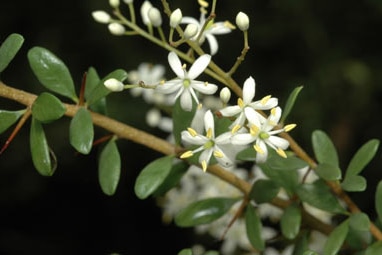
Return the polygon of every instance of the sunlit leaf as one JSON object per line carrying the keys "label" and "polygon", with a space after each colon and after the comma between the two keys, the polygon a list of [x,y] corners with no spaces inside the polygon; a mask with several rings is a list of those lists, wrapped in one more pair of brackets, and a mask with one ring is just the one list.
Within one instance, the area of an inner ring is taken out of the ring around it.
{"label": "sunlit leaf", "polygon": [[285,209],[280,221],[282,235],[288,239],[293,239],[298,235],[300,231],[301,219],[301,211],[299,207],[293,204],[292,204]]}
{"label": "sunlit leaf", "polygon": [[252,205],[250,204],[249,204],[246,209],[245,215],[246,231],[248,239],[253,247],[257,250],[261,251],[265,249],[265,243],[263,239],[261,234],[262,232],[262,224],[261,220],[259,216]]}
{"label": "sunlit leaf", "polygon": [[312,137],[312,143],[314,152],[317,159],[319,163],[325,163],[329,164],[333,166],[339,166],[339,162],[337,152],[335,147],[328,135],[324,132],[320,130],[317,130],[313,132]]}
{"label": "sunlit leaf", "polygon": [[264,174],[272,180],[279,186],[284,188],[287,192],[288,194],[292,194],[294,193],[296,188],[299,184],[299,179],[298,172],[294,170],[290,171],[285,171],[275,170],[270,167],[267,160],[267,162],[263,164],[259,164]]}
{"label": "sunlit leaf", "polygon": [[280,189],[280,186],[276,184],[273,180],[262,179],[255,182],[253,185],[249,195],[250,198],[255,200],[257,204],[262,203],[267,203],[271,201],[272,201],[272,199],[276,197]]}
{"label": "sunlit leaf", "polygon": [[213,197],[215,198],[210,198],[192,203],[178,213],[175,218],[175,222],[178,226],[183,227],[191,227],[199,225],[204,224],[210,223],[218,219],[224,215],[232,206],[239,199],[231,198]]}
{"label": "sunlit leaf", "polygon": [[172,166],[170,172],[159,187],[157,189],[154,194],[155,196],[159,196],[164,194],[178,184],[180,180],[190,167],[188,163],[187,163],[183,161]]}
{"label": "sunlit leaf", "polygon": [[368,215],[364,213],[360,212],[360,213],[351,214],[351,215],[349,218],[349,225],[354,229],[361,231],[368,231],[370,227],[370,221]]}
{"label": "sunlit leaf", "polygon": [[364,255],[378,255],[382,254],[382,241],[378,241],[374,243],[367,248]]}
{"label": "sunlit leaf", "polygon": [[348,220],[345,220],[345,221],[335,228],[330,234],[324,246],[323,250],[323,254],[328,255],[336,255],[341,248],[344,242],[347,235],[349,229],[349,225]]}
{"label": "sunlit leaf", "polygon": [[0,110],[0,134],[2,133],[15,123],[25,112],[25,110],[14,111],[10,111]]}
{"label": "sunlit leaf", "polygon": [[187,128],[191,126],[191,123],[194,117],[195,113],[197,107],[195,103],[193,103],[193,106],[191,111],[184,111],[181,107],[180,102],[180,98],[178,98],[175,103],[173,107],[172,117],[173,119],[173,132],[176,144],[179,145],[181,144],[181,132],[185,130],[187,130]]}
{"label": "sunlit leaf", "polygon": [[111,139],[102,150],[100,156],[99,155],[98,176],[99,181],[102,191],[107,195],[113,195],[117,188],[120,177],[121,167],[121,161],[119,151],[117,146],[115,140]]}
{"label": "sunlit leaf", "polygon": [[141,171],[136,180],[134,190],[137,197],[141,199],[145,199],[156,191],[162,184],[164,182],[171,171],[172,167],[172,164],[174,156],[166,156],[155,160],[150,163]]}
{"label": "sunlit leaf", "polygon": [[303,87],[304,86],[299,86],[294,89],[289,96],[285,106],[283,109],[281,120],[282,124],[284,122],[287,117],[290,113],[294,105],[298,95],[302,89]]}
{"label": "sunlit leaf", "polygon": [[300,169],[306,167],[308,164],[306,162],[295,156],[290,156],[286,158],[281,157],[278,155],[272,155],[267,161],[266,163],[271,169],[284,171],[289,170],[291,171]]}
{"label": "sunlit leaf", "polygon": [[94,129],[91,115],[89,111],[81,106],[77,112],[70,122],[69,135],[70,144],[79,152],[83,154],[88,154],[91,150],[94,137]]}
{"label": "sunlit leaf", "polygon": [[8,36],[3,42],[0,47],[0,73],[6,68],[13,59],[21,47],[24,41],[24,37],[19,34],[13,33]]}
{"label": "sunlit leaf", "polygon": [[31,108],[33,117],[34,117],[38,120],[44,123],[48,123],[52,121],[56,120],[60,118],[65,114],[66,108],[63,104],[58,98],[51,94],[46,92],[43,92],[43,93],[39,95],[33,103]]}
{"label": "sunlit leaf", "polygon": [[40,47],[34,47],[28,51],[28,57],[29,63],[34,73],[43,86],[52,91],[69,98],[76,102],[78,101],[75,90],[73,80],[69,71],[66,65],[58,57],[48,50],[44,48]]}
{"label": "sunlit leaf", "polygon": [[377,186],[377,187],[375,195],[375,203],[376,211],[380,222],[381,221],[382,223],[382,181],[380,181]]}
{"label": "sunlit leaf", "polygon": [[340,180],[342,176],[341,169],[337,166],[332,165],[327,163],[322,163],[318,164],[315,170],[316,174],[325,180],[332,181],[336,180]]}
{"label": "sunlit leaf", "polygon": [[375,155],[378,149],[379,145],[379,140],[375,139],[373,139],[363,145],[356,153],[351,160],[346,171],[346,175],[355,175],[359,174],[372,159]]}
{"label": "sunlit leaf", "polygon": [[193,255],[192,249],[188,248],[184,249],[183,249],[177,254],[180,255]]}
{"label": "sunlit leaf", "polygon": [[366,190],[367,186],[367,182],[365,178],[361,176],[357,175],[346,175],[344,180],[341,184],[341,186],[345,191],[352,192],[361,192]]}
{"label": "sunlit leaf", "polygon": [[[85,92],[85,98],[87,102],[93,90],[98,86],[100,82],[100,78],[95,68],[91,67],[87,71],[86,75]],[[105,97],[88,106],[91,110],[105,115],[106,113],[106,99]]]}
{"label": "sunlit leaf", "polygon": [[340,204],[336,197],[332,193],[329,187],[322,181],[319,180],[313,183],[308,183],[302,184],[296,189],[297,194],[302,201],[307,203],[322,210],[334,213],[345,213],[346,211]]}
{"label": "sunlit leaf", "polygon": [[[34,165],[36,169],[41,175],[46,176],[50,176],[54,173],[56,166],[55,158],[50,150],[42,125],[39,121],[34,118],[32,118],[30,133],[30,147],[32,159]],[[52,161],[53,158],[53,163]]]}

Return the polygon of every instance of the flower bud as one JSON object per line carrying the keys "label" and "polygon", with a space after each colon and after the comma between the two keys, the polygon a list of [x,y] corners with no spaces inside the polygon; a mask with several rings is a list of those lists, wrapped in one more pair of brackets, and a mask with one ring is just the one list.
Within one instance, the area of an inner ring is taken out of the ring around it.
{"label": "flower bud", "polygon": [[150,24],[150,20],[148,16],[148,11],[149,11],[151,7],[152,9],[152,4],[148,1],[144,1],[142,5],[140,10],[143,23],[146,25],[149,25]]}
{"label": "flower bud", "polygon": [[109,3],[112,8],[118,8],[120,4],[120,1],[118,0],[109,0]]}
{"label": "flower bud", "polygon": [[101,23],[106,24],[110,22],[110,18],[111,19],[109,14],[104,11],[94,11],[93,10],[92,15],[95,21]]}
{"label": "flower bud", "polygon": [[229,88],[225,87],[220,91],[220,97],[221,101],[225,104],[227,104],[230,99],[231,95],[231,92]]}
{"label": "flower bud", "polygon": [[236,24],[239,28],[242,31],[244,31],[248,30],[249,26],[249,18],[245,13],[241,12],[239,12],[236,17]]}
{"label": "flower bud", "polygon": [[122,1],[126,4],[130,4],[133,3],[133,0],[124,0]]}
{"label": "flower bud", "polygon": [[125,90],[124,89],[124,84],[118,80],[114,78],[110,78],[104,82],[104,86],[108,89],[113,92],[117,92]]}
{"label": "flower bud", "polygon": [[198,26],[195,24],[188,24],[185,29],[184,33],[184,37],[185,39],[189,39],[195,36],[198,32]]}
{"label": "flower bud", "polygon": [[151,8],[150,8],[148,12],[148,16],[152,25],[155,27],[158,27],[162,25],[162,19],[160,11],[157,8],[153,7]]}
{"label": "flower bud", "polygon": [[159,110],[155,108],[149,110],[146,115],[146,120],[147,124],[151,127],[157,127],[159,124],[161,120],[161,114]]}
{"label": "flower bud", "polygon": [[175,10],[171,13],[170,18],[170,25],[172,28],[176,28],[180,23],[182,19],[182,13],[180,9],[179,8]]}
{"label": "flower bud", "polygon": [[118,23],[110,23],[108,27],[108,28],[111,33],[111,34],[116,35],[123,35],[125,32],[126,31],[124,26]]}

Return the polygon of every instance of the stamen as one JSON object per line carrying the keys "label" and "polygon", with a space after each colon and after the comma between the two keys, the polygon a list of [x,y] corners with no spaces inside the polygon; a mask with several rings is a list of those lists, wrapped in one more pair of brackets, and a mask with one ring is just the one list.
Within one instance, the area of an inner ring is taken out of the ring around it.
{"label": "stamen", "polygon": [[280,148],[277,148],[276,152],[279,153],[277,154],[284,158],[287,158],[287,156],[285,152],[285,151]]}
{"label": "stamen", "polygon": [[207,131],[206,137],[209,139],[213,138],[212,137],[212,130],[210,127]]}
{"label": "stamen", "polygon": [[274,117],[276,114],[276,108],[272,108],[271,111],[271,113]]}
{"label": "stamen", "polygon": [[187,151],[183,153],[180,157],[181,159],[188,158],[193,156],[193,152],[191,151]]}
{"label": "stamen", "polygon": [[194,137],[197,135],[197,132],[193,129],[190,127],[188,128],[187,129],[187,130],[193,138]]}
{"label": "stamen", "polygon": [[209,83],[206,81],[204,83],[205,86],[208,86]]}
{"label": "stamen", "polygon": [[257,152],[261,154],[264,154],[265,153],[263,149],[262,151],[262,148],[258,145],[255,144],[253,147],[255,150]]}
{"label": "stamen", "polygon": [[203,0],[198,0],[199,5],[206,8],[207,6],[208,8],[208,4],[209,5],[207,1]]}
{"label": "stamen", "polygon": [[244,107],[244,103],[242,99],[240,98],[238,98],[237,103],[240,108],[243,108]]}
{"label": "stamen", "polygon": [[202,103],[199,103],[197,107],[198,110],[202,109],[203,105],[202,107]]}
{"label": "stamen", "polygon": [[232,30],[237,28],[230,22],[229,21],[225,21],[223,25],[228,28]]}
{"label": "stamen", "polygon": [[252,125],[250,128],[250,134],[253,136],[257,136],[259,132],[260,129],[256,125]]}
{"label": "stamen", "polygon": [[201,163],[203,171],[206,172],[207,168],[207,163],[204,159]]}
{"label": "stamen", "polygon": [[215,150],[217,151],[214,151],[213,155],[218,158],[223,158],[224,156],[224,155],[221,151]]}
{"label": "stamen", "polygon": [[182,69],[186,69],[187,65],[185,64],[183,64],[182,67]]}
{"label": "stamen", "polygon": [[260,102],[263,106],[264,105],[268,102],[271,97],[271,95],[270,95],[263,97]]}
{"label": "stamen", "polygon": [[165,84],[165,80],[164,79],[160,81],[160,85],[161,85]]}
{"label": "stamen", "polygon": [[289,132],[290,131],[296,127],[296,124],[289,124],[285,126],[284,129],[285,132]]}
{"label": "stamen", "polygon": [[237,124],[232,128],[231,133],[233,134],[237,132],[241,127],[241,126]]}

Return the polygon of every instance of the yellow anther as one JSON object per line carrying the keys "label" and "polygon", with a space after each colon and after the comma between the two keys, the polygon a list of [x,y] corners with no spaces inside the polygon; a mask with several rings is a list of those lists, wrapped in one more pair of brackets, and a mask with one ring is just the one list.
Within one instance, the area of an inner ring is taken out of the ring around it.
{"label": "yellow anther", "polygon": [[219,158],[223,158],[224,156],[224,155],[221,151],[215,150],[213,154],[215,157]]}
{"label": "yellow anther", "polygon": [[232,128],[231,133],[233,134],[237,132],[241,127],[241,126],[237,124]]}
{"label": "yellow anther", "polygon": [[191,136],[195,137],[197,134],[197,132],[193,129],[190,127],[188,128],[187,129],[187,130]]}
{"label": "yellow anther", "polygon": [[186,69],[187,65],[185,64],[183,64],[182,67],[182,69]]}
{"label": "yellow anther", "polygon": [[241,108],[243,108],[244,107],[244,103],[242,99],[240,98],[238,98],[237,103],[237,105]]}
{"label": "yellow anther", "polygon": [[284,129],[285,132],[289,132],[290,131],[296,127],[296,124],[289,124],[285,126]]}
{"label": "yellow anther", "polygon": [[201,163],[203,171],[206,172],[207,168],[207,163],[204,159]]}
{"label": "yellow anther", "polygon": [[285,151],[280,148],[277,148],[276,152],[279,153],[277,154],[284,158],[287,158],[287,156],[285,152]]}
{"label": "yellow anther", "polygon": [[166,82],[165,81],[164,79],[160,81],[160,85],[162,85]]}
{"label": "yellow anther", "polygon": [[268,124],[272,126],[276,126],[277,124],[277,122],[270,120],[269,120]]}
{"label": "yellow anther", "polygon": [[199,103],[197,107],[198,110],[202,109],[202,103]]}
{"label": "yellow anther", "polygon": [[198,0],[199,5],[203,7],[208,7],[208,5],[209,5],[207,1],[203,0]]}
{"label": "yellow anther", "polygon": [[255,126],[257,125],[252,125],[250,128],[250,134],[253,136],[257,136],[260,130],[259,127]]}
{"label": "yellow anther", "polygon": [[205,86],[208,86],[209,83],[206,81],[204,83]]}
{"label": "yellow anther", "polygon": [[264,105],[268,102],[271,97],[271,95],[270,95],[263,97],[260,102],[263,106]]}
{"label": "yellow anther", "polygon": [[253,147],[255,150],[257,152],[261,154],[264,154],[265,153],[263,149],[258,145],[254,145]]}
{"label": "yellow anther", "polygon": [[192,151],[187,151],[183,153],[180,157],[182,159],[192,157],[194,155]]}
{"label": "yellow anther", "polygon": [[276,114],[276,108],[272,108],[271,111],[271,113],[274,117]]}
{"label": "yellow anther", "polygon": [[231,23],[232,22],[226,21],[224,22],[224,26],[232,30],[237,28]]}
{"label": "yellow anther", "polygon": [[213,132],[211,128],[210,127],[207,131],[206,137],[209,139],[211,139],[213,134]]}

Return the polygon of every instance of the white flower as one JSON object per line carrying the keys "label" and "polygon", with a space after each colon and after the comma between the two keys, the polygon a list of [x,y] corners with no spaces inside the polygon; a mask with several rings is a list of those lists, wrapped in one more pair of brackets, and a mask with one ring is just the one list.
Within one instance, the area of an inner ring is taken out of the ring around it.
{"label": "white flower", "polygon": [[[231,32],[234,27],[232,24],[227,21],[225,22],[217,22],[215,23],[212,19],[207,25],[203,31],[203,33],[200,39],[199,44],[202,44],[205,40],[206,37],[210,47],[210,54],[213,55],[217,53],[218,49],[218,43],[216,38],[215,35],[226,34]],[[192,17],[183,17],[181,23],[186,24],[195,24],[200,32],[205,23],[206,19],[206,15],[205,10],[202,10],[201,15],[199,20],[196,19]],[[196,35],[192,38],[195,40],[197,39],[198,35]]]}
{"label": "white flower", "polygon": [[[260,100],[252,102],[255,95],[255,80],[251,76],[244,81],[243,94],[243,99],[239,98],[236,106],[229,106],[219,111],[223,116],[230,117],[237,116],[236,120],[231,124],[230,128],[238,128],[243,125],[248,118],[245,113],[245,108],[251,108],[255,110],[269,110],[278,105],[278,99],[270,96],[270,95],[265,97]],[[260,119],[264,119],[263,116],[256,112],[256,117]]]}
{"label": "white flower", "polygon": [[111,18],[109,14],[104,11],[94,11],[93,13],[92,11],[92,16],[94,19],[96,21],[100,23],[106,24],[110,22]]}
{"label": "white flower", "polygon": [[227,104],[230,99],[231,95],[231,92],[229,88],[228,87],[224,87],[220,92],[220,97],[221,101],[225,104]]}
{"label": "white flower", "polygon": [[180,9],[178,8],[172,12],[170,16],[170,25],[172,28],[176,28],[180,23],[182,19],[182,13]]}
{"label": "white flower", "polygon": [[254,143],[253,147],[256,151],[256,162],[258,163],[265,162],[268,156],[268,146],[275,150],[279,155],[283,157],[287,157],[284,151],[286,149],[289,147],[289,142],[285,139],[275,135],[283,132],[287,132],[294,128],[295,124],[288,125],[281,129],[272,130],[277,126],[281,116],[281,108],[277,107],[272,109],[270,114],[266,121],[262,123],[256,115],[257,114],[255,110],[248,107],[245,109],[245,113],[248,118],[249,122],[248,126],[250,131],[249,133],[236,134],[236,135],[232,137],[232,143],[235,144],[241,145]]}
{"label": "white flower", "polygon": [[145,0],[141,6],[141,9],[140,9],[142,20],[145,25],[149,25],[150,24],[150,20],[148,14],[148,13],[150,9],[151,7],[152,9],[152,4],[148,1],[146,0],[146,2]]}
{"label": "white flower", "polygon": [[241,31],[245,31],[248,30],[249,26],[249,19],[248,15],[244,14],[246,13],[240,12],[239,12],[236,17],[236,25],[238,26]]}
{"label": "white flower", "polygon": [[189,39],[193,37],[198,34],[198,29],[199,29],[197,25],[193,24],[188,24],[185,29],[183,35],[185,39]]}
{"label": "white flower", "polygon": [[195,80],[207,67],[211,59],[211,56],[207,54],[200,56],[192,65],[188,72],[185,70],[186,66],[182,64],[179,58],[175,52],[170,52],[168,56],[169,65],[178,77],[172,80],[162,83],[156,87],[156,91],[161,92],[159,93],[169,94],[177,92],[174,98],[174,102],[180,96],[180,104],[183,110],[187,111],[191,111],[194,99],[197,104],[199,104],[198,98],[195,92],[195,90],[200,92],[204,94],[214,94],[217,90],[217,85]]}
{"label": "white flower", "polygon": [[124,89],[124,84],[120,81],[114,78],[110,78],[112,79],[109,79],[104,82],[104,86],[111,91],[116,92],[123,91]]}
{"label": "white flower", "polygon": [[126,31],[124,26],[118,23],[110,23],[108,26],[108,28],[111,34],[116,35],[123,35],[125,32]]}
{"label": "white flower", "polygon": [[120,1],[118,0],[109,0],[109,2],[110,6],[114,8],[118,8],[120,4]]}
{"label": "white flower", "polygon": [[209,109],[204,116],[204,126],[206,134],[205,136],[197,133],[194,129],[190,128],[186,131],[182,131],[181,136],[183,141],[187,143],[200,146],[196,149],[187,151],[180,156],[180,158],[187,158],[192,156],[196,153],[202,151],[199,157],[199,163],[201,164],[203,171],[206,171],[209,162],[212,155],[215,157],[219,164],[225,167],[232,165],[232,161],[223,151],[220,146],[230,143],[231,132],[227,132],[215,137],[214,119],[212,114]]}

